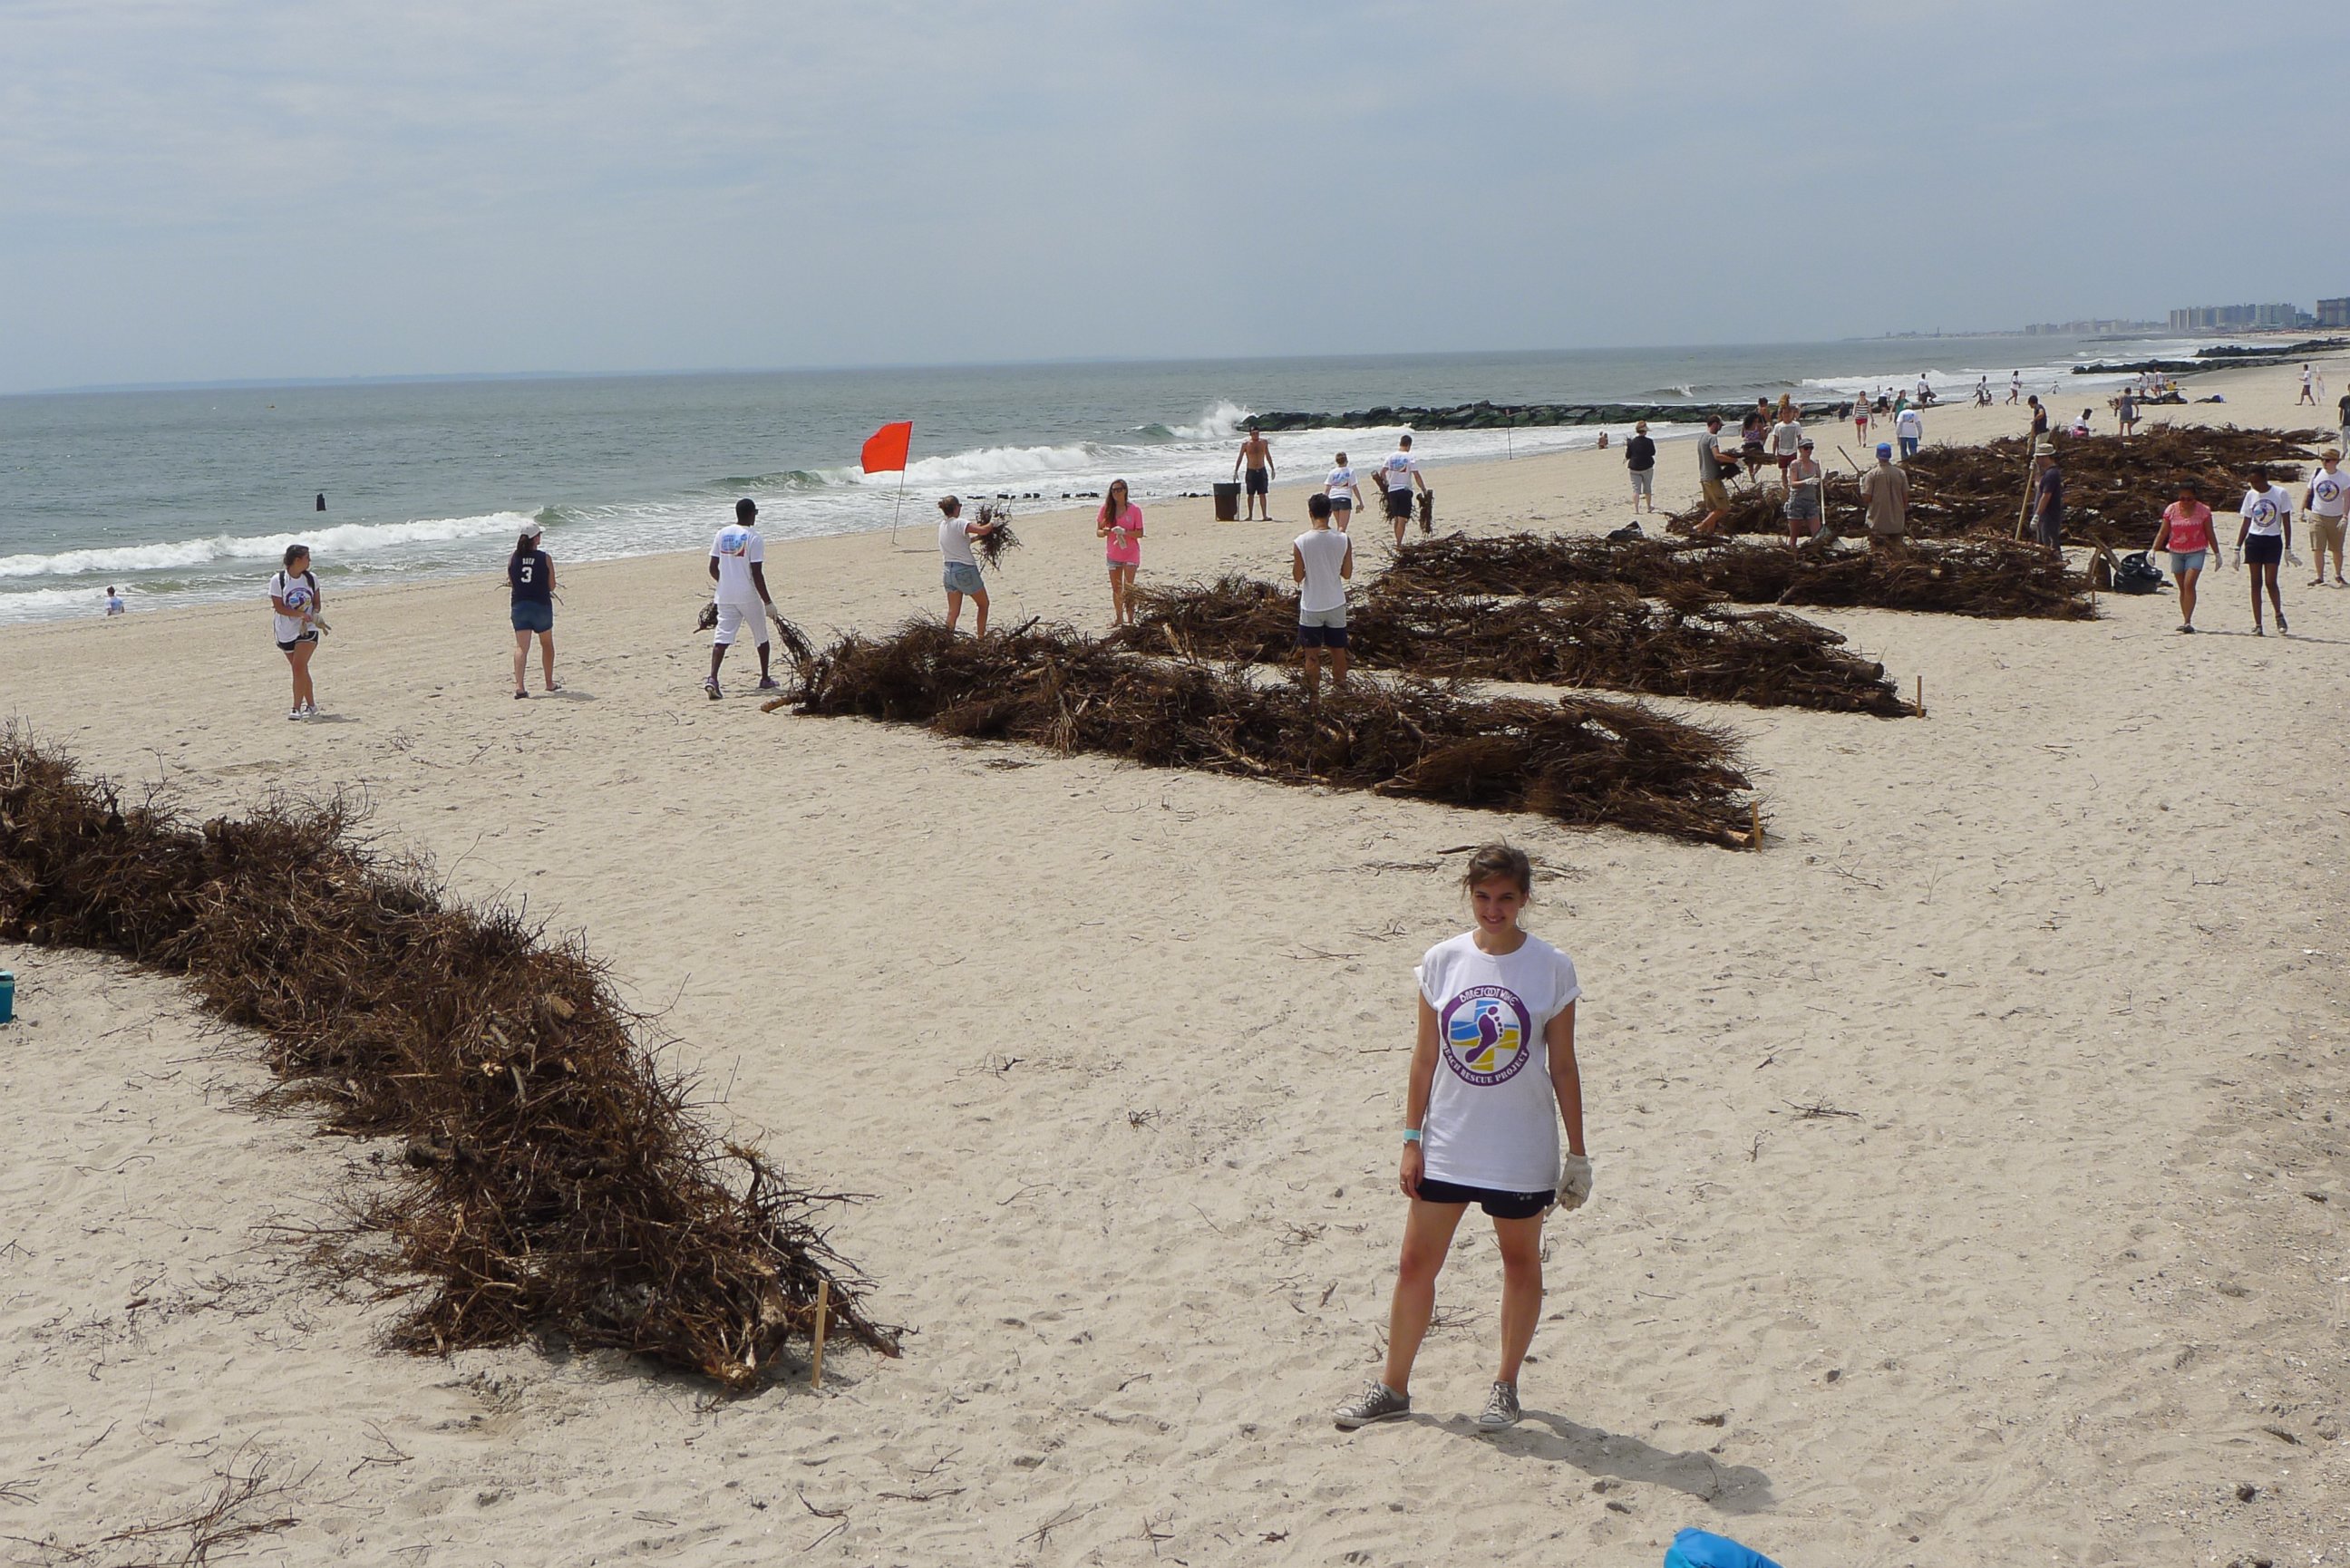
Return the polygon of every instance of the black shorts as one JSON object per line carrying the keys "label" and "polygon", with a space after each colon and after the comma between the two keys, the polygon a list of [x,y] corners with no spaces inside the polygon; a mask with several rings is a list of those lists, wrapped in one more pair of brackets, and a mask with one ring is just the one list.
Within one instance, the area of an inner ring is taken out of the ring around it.
{"label": "black shorts", "polygon": [[1385,492],[1386,516],[1396,519],[1409,519],[1414,513],[1412,493],[1409,487],[1399,489],[1390,489]]}
{"label": "black shorts", "polygon": [[1422,1176],[1418,1188],[1420,1200],[1436,1203],[1478,1203],[1488,1215],[1498,1219],[1521,1220],[1539,1215],[1550,1207],[1555,1194],[1553,1189],[1522,1193],[1499,1190],[1440,1181]]}
{"label": "black shorts", "polygon": [[2253,533],[2246,535],[2243,546],[2243,559],[2249,565],[2276,565],[2282,560],[2283,544],[2282,535],[2267,535]]}
{"label": "black shorts", "polygon": [[1326,649],[1343,650],[1348,649],[1348,630],[1345,626],[1332,627],[1301,624],[1297,628],[1297,646],[1302,649]]}
{"label": "black shorts", "polygon": [[279,640],[276,645],[283,652],[291,653],[298,644],[306,642],[316,644],[319,639],[317,632],[314,629],[304,633],[293,640]]}
{"label": "black shorts", "polygon": [[1244,474],[1246,493],[1260,495],[1269,493],[1269,470],[1264,468],[1248,468]]}

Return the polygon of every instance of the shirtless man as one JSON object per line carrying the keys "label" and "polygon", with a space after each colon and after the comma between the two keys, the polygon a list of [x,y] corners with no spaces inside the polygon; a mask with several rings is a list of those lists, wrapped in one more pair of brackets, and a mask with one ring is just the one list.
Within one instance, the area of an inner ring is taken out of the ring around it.
{"label": "shirtless man", "polygon": [[1259,503],[1263,504],[1263,520],[1270,520],[1269,486],[1274,472],[1269,443],[1261,434],[1256,424],[1252,422],[1235,462],[1234,476],[1241,477],[1245,467],[1245,489],[1248,509],[1245,520],[1257,520]]}

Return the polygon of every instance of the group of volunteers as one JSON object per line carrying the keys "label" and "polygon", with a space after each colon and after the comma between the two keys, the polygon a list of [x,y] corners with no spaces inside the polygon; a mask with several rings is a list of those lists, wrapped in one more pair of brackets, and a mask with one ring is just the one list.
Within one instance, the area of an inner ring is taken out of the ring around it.
{"label": "group of volunteers", "polygon": [[[1372,474],[1381,496],[1383,514],[1392,524],[1396,543],[1400,546],[1415,508],[1417,495],[1427,495],[1429,488],[1412,450],[1412,436],[1405,433]],[[1264,521],[1271,521],[1269,489],[1275,472],[1270,445],[1253,421],[1235,460],[1234,474],[1245,477],[1248,507],[1243,521],[1257,521],[1261,504]],[[1347,534],[1356,509],[1366,506],[1360,481],[1346,452],[1339,451],[1320,488],[1337,533]]]}
{"label": "group of volunteers", "polygon": [[[2264,636],[2263,606],[2272,610],[2279,633],[2289,632],[2279,581],[2280,565],[2302,565],[2293,547],[2293,500],[2288,488],[2257,473],[2238,505],[2240,522],[2230,566],[2236,569],[2248,568],[2253,634]],[[2200,575],[2215,565],[2218,545],[2212,514],[2192,482],[2182,482],[2176,500],[2166,509],[2149,553],[2168,552],[2179,593],[2181,633],[2192,633]],[[2350,473],[2341,470],[2341,450],[2328,447],[2306,483],[2303,504],[2315,570],[2308,587],[2325,586],[2327,555],[2333,556],[2333,587],[2350,587],[2343,569],[2346,533],[2350,533]]]}

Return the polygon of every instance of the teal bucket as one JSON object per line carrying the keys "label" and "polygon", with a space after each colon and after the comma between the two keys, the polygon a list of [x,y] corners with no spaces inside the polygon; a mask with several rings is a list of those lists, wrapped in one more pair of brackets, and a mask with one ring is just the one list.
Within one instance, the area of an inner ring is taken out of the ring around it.
{"label": "teal bucket", "polygon": [[5,1024],[12,1020],[15,986],[15,978],[12,971],[0,970],[0,1024]]}

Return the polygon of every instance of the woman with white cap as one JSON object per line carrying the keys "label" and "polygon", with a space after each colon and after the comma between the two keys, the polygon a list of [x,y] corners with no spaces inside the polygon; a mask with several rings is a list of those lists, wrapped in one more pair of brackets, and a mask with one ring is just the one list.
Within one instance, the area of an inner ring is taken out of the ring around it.
{"label": "woman with white cap", "polygon": [[542,527],[535,519],[522,531],[506,569],[511,593],[510,621],[515,636],[513,666],[515,700],[526,699],[525,676],[530,639],[535,633],[539,641],[545,691],[551,693],[560,690],[554,675],[553,608],[554,569],[550,556],[540,547]]}

